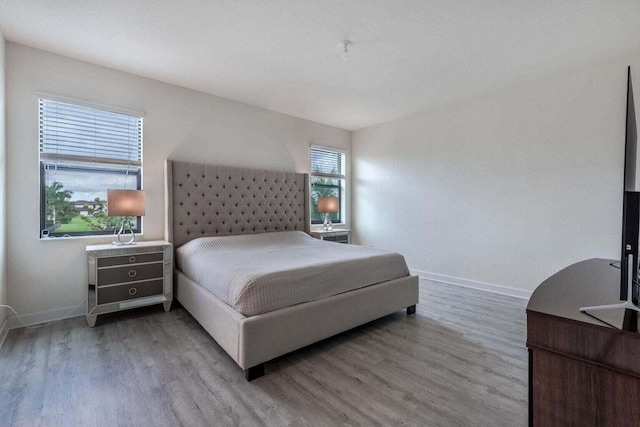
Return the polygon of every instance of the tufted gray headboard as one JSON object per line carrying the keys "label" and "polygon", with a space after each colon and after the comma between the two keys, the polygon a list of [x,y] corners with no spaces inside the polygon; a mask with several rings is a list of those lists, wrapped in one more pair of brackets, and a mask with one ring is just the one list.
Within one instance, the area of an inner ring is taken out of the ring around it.
{"label": "tufted gray headboard", "polygon": [[174,244],[175,248],[195,238],[206,236],[248,234],[277,231],[310,231],[309,202],[309,179],[308,174],[237,168],[167,160],[165,164],[165,210],[166,214],[165,231],[165,238]]}

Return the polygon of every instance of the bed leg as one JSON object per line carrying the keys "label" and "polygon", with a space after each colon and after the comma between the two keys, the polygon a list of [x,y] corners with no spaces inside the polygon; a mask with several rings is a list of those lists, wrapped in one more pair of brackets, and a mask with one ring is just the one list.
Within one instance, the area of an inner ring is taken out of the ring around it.
{"label": "bed leg", "polygon": [[264,374],[264,363],[261,363],[261,364],[251,367],[245,371],[246,380],[251,381],[258,378],[263,376]]}
{"label": "bed leg", "polygon": [[416,305],[413,305],[406,308],[407,314],[408,315],[415,314],[416,310]]}

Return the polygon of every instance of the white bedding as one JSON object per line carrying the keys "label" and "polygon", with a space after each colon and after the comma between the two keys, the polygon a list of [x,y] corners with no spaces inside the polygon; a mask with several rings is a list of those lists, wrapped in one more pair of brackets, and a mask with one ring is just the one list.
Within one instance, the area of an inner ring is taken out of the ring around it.
{"label": "white bedding", "polygon": [[328,242],[315,239],[300,231],[293,231],[218,237],[207,237],[195,239],[177,249],[177,268],[190,278],[213,293],[216,297],[247,317],[289,306],[319,299],[393,279],[410,275],[403,255],[366,247]]}

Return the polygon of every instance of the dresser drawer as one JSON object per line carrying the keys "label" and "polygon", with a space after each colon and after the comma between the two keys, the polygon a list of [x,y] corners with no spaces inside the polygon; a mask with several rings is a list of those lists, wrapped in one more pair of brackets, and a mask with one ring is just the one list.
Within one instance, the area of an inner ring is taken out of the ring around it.
{"label": "dresser drawer", "polygon": [[144,280],[158,278],[163,278],[164,266],[162,262],[156,262],[158,263],[146,264],[140,264],[127,266],[103,268],[98,269],[98,286]]}
{"label": "dresser drawer", "polygon": [[103,267],[123,265],[138,263],[145,263],[158,261],[162,261],[164,256],[162,252],[156,253],[144,253],[121,256],[106,257],[98,258],[97,260],[98,268]]}
{"label": "dresser drawer", "polygon": [[159,279],[157,280],[121,285],[98,288],[97,304],[104,304],[151,296],[163,294],[163,279]]}
{"label": "dresser drawer", "polygon": [[348,235],[344,234],[340,235],[328,236],[323,236],[323,240],[328,241],[330,241],[340,243],[349,243],[349,239]]}
{"label": "dresser drawer", "polygon": [[347,244],[351,244],[351,233],[349,229],[340,229],[342,230],[324,231],[311,231],[311,235],[316,238],[321,240]]}

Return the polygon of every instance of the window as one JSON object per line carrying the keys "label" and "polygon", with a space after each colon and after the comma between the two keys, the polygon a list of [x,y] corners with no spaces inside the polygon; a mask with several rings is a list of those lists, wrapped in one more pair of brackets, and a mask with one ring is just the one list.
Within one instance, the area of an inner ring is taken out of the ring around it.
{"label": "window", "polygon": [[311,171],[310,181],[311,189],[311,220],[312,224],[320,224],[324,222],[324,214],[317,211],[318,201],[318,197],[337,197],[339,202],[339,207],[338,212],[330,215],[331,221],[335,223],[339,223],[343,222],[344,214],[344,198],[346,177],[345,174],[345,156],[344,152],[334,149],[316,147],[312,147],[310,151]]}
{"label": "window", "polygon": [[[109,234],[122,223],[122,218],[107,216],[107,189],[141,189],[142,173],[142,117],[39,98],[39,140],[40,162],[40,234],[54,237]],[[141,232],[141,217],[130,219],[134,232]]]}

